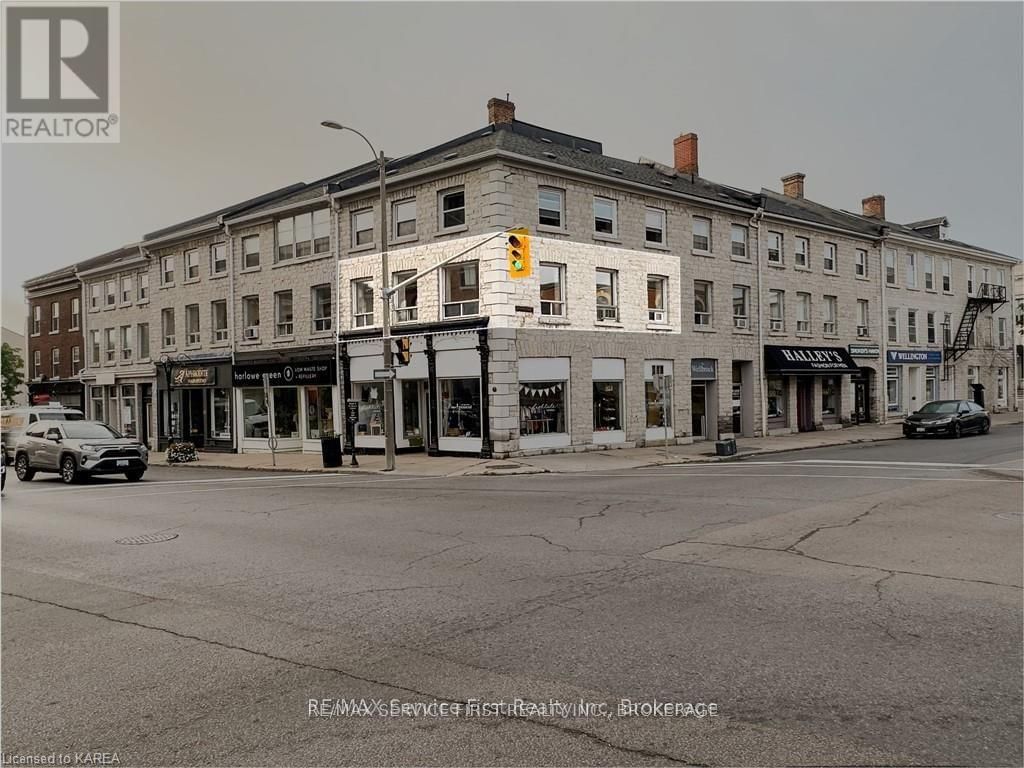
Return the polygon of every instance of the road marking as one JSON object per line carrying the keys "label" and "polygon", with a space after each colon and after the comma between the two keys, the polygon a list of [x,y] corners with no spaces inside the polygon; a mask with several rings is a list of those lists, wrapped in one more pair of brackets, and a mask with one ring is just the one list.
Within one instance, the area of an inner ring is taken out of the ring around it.
{"label": "road marking", "polygon": [[[916,471],[948,471],[952,469],[989,469],[1001,466],[1001,464],[967,464],[932,462],[861,461],[843,460],[814,459],[814,460],[774,461],[753,461],[739,460],[732,462],[724,462],[710,465],[724,468],[741,468],[745,466],[805,466],[809,465],[841,467],[845,466],[862,466],[874,468],[885,468],[890,467]],[[684,463],[660,465],[664,467],[676,468],[707,468],[709,463]]]}
{"label": "road marking", "polygon": [[[600,477],[702,477],[767,478],[783,480],[800,477],[807,478],[844,479],[863,480],[894,480],[921,481],[925,479],[919,476],[884,476],[862,475],[842,475],[781,473],[748,473],[686,472],[684,473],[637,473],[623,474],[601,473]],[[927,478],[932,482],[1019,483],[1024,481],[1016,479],[948,478]]]}
{"label": "road marking", "polygon": [[866,460],[803,459],[785,463],[804,464],[830,464],[839,465],[892,466],[934,468],[987,468],[993,465],[958,463],[933,462],[872,461]]}
{"label": "road marking", "polygon": [[45,493],[79,492],[87,490],[96,490],[124,488],[151,487],[161,485],[171,485],[184,484],[188,485],[205,484],[231,483],[255,481],[259,482],[274,480],[279,481],[292,478],[296,479],[300,478],[312,480],[354,478],[361,477],[356,474],[303,473],[279,472],[275,475],[251,477],[234,477],[214,479],[186,480],[160,480],[129,484],[125,483],[106,483],[102,485],[94,486],[79,485],[75,486],[59,486],[30,489],[19,495],[29,495]]}

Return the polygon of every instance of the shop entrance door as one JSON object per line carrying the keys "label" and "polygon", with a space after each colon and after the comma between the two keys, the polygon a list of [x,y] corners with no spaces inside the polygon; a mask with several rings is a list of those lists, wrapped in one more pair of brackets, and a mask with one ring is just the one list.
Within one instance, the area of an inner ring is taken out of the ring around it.
{"label": "shop entrance door", "polygon": [[427,428],[425,421],[426,412],[427,382],[423,380],[401,380],[402,421],[402,437],[408,444],[410,448],[425,450],[426,442],[425,437]]}
{"label": "shop entrance door", "polygon": [[184,410],[184,422],[187,432],[185,438],[193,443],[197,449],[202,449],[205,443],[206,407],[205,389],[194,389],[182,390]]}
{"label": "shop entrance door", "polygon": [[862,368],[859,375],[853,378],[855,410],[855,417],[858,424],[869,422],[871,418],[870,407],[870,403],[871,369]]}
{"label": "shop entrance door", "polygon": [[798,431],[803,432],[814,431],[813,414],[813,381],[809,378],[797,377],[797,409]]}
{"label": "shop entrance door", "polygon": [[692,384],[691,404],[692,426],[692,436],[694,440],[708,439],[706,410],[707,390],[706,384],[702,383]]}

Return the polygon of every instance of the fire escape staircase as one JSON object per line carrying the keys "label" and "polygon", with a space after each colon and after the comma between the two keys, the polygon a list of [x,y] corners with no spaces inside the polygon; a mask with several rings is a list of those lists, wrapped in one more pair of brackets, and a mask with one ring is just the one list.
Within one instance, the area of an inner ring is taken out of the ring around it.
{"label": "fire escape staircase", "polygon": [[[944,344],[944,358],[943,380],[949,380],[952,365],[970,350],[973,334],[978,316],[987,308],[993,313],[1007,301],[1005,286],[987,283],[978,284],[977,292],[968,295],[966,306],[955,335],[950,343]],[[949,326],[944,326],[944,340],[949,338]]]}

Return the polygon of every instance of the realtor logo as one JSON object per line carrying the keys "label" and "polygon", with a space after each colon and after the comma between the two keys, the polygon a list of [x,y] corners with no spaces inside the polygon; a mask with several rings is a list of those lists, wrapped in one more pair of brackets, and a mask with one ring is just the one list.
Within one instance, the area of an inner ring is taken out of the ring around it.
{"label": "realtor logo", "polygon": [[27,3],[4,4],[5,90],[3,117],[3,141],[8,142],[54,143],[59,142],[119,142],[119,9],[116,3],[82,3],[71,6]]}

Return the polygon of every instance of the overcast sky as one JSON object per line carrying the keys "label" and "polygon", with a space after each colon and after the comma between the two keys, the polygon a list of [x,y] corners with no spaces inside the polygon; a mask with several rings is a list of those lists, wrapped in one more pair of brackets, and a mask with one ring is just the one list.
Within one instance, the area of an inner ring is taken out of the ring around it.
{"label": "overcast sky", "polygon": [[701,175],[746,189],[779,188],[782,174],[803,170],[809,199],[856,211],[863,196],[885,194],[889,218],[904,221],[948,215],[952,237],[1022,257],[1022,5],[1018,3],[741,4],[487,3],[121,3],[121,144],[112,145],[3,145],[2,236],[3,323],[20,331],[24,324],[23,280],[139,239],[143,233],[293,182],[313,179],[369,159],[359,138],[319,128],[320,119],[333,118],[358,127],[391,157],[408,154],[486,125],[486,99],[511,93],[519,119],[601,141],[607,154],[633,160],[642,155],[671,163],[673,138],[683,131],[699,133]]}

